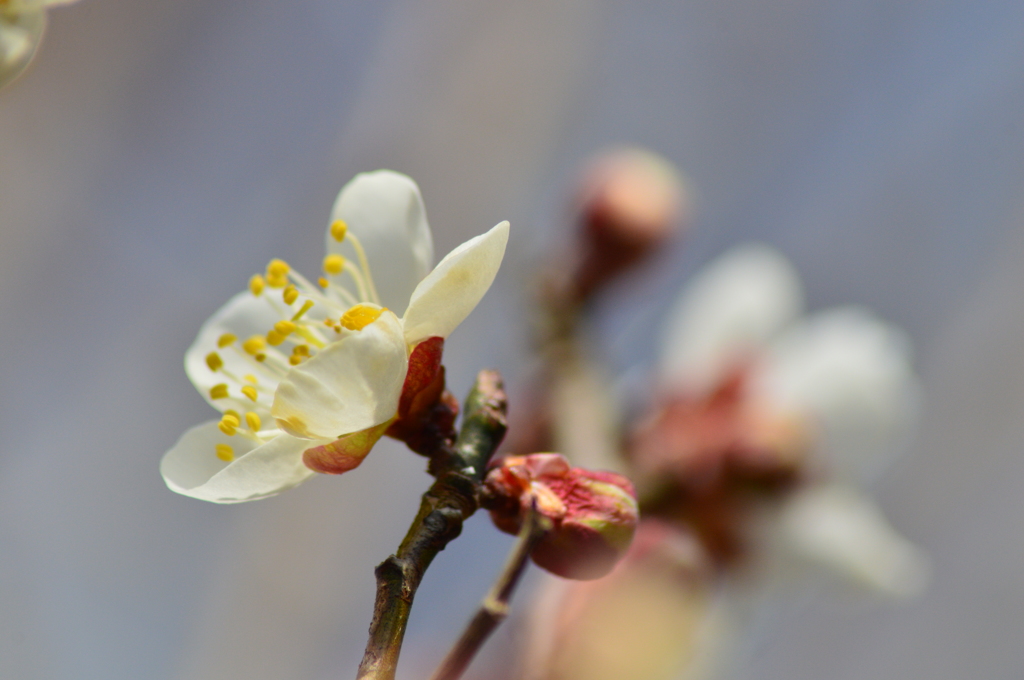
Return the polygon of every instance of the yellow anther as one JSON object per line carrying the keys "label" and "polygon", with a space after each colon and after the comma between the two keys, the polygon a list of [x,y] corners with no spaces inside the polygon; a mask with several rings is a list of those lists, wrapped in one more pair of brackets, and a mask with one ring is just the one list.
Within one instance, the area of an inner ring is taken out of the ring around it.
{"label": "yellow anther", "polygon": [[256,389],[250,385],[246,385],[241,388],[242,393],[255,403],[257,400],[258,394]]}
{"label": "yellow anther", "polygon": [[286,304],[291,305],[297,300],[299,296],[299,292],[297,288],[293,285],[288,285],[283,292],[283,299]]}
{"label": "yellow anther", "polygon": [[310,349],[308,345],[298,345],[293,348],[293,354],[308,357],[310,354]]}
{"label": "yellow anther", "polygon": [[236,419],[240,424],[241,418],[238,413],[238,412],[232,409],[228,409],[223,412],[223,416],[231,416]]}
{"label": "yellow anther", "polygon": [[223,333],[218,339],[217,344],[219,348],[224,348],[234,343],[237,339],[236,335],[229,333]]}
{"label": "yellow anther", "polygon": [[212,352],[207,355],[205,359],[208,366],[211,371],[215,372],[220,369],[225,364],[217,352]]}
{"label": "yellow anther", "polygon": [[224,444],[215,444],[215,451],[217,458],[225,462],[232,462],[234,459],[234,450],[230,445]]}
{"label": "yellow anther", "polygon": [[246,340],[242,345],[244,351],[252,355],[256,355],[266,347],[266,341],[263,336],[255,335]]}
{"label": "yellow anther", "polygon": [[343,241],[347,233],[347,225],[345,221],[339,219],[333,222],[330,227],[331,234],[334,239],[339,242]]}
{"label": "yellow anther", "polygon": [[228,388],[227,384],[222,383],[213,386],[210,390],[210,398],[214,400],[228,397]]}
{"label": "yellow anther", "polygon": [[272,259],[267,267],[267,272],[268,276],[275,276],[273,277],[286,276],[290,271],[290,266],[282,260],[278,259]]}
{"label": "yellow anther", "polygon": [[259,416],[255,413],[250,411],[245,414],[245,419],[248,426],[253,432],[258,432],[261,428],[261,420]]}
{"label": "yellow anther", "polygon": [[261,362],[265,361],[266,357],[266,355],[262,353],[257,353],[254,357],[254,358],[257,362]]}
{"label": "yellow anther", "polygon": [[313,300],[306,300],[302,306],[296,314],[291,318],[292,322],[297,321],[307,312],[314,306]]}
{"label": "yellow anther", "polygon": [[251,374],[247,374],[243,376],[243,379],[251,383],[255,384],[259,383],[258,382],[257,378],[253,375]]}
{"label": "yellow anther", "polygon": [[326,289],[329,285],[329,281],[325,278],[323,277],[319,277],[318,280],[318,285],[322,288]]}
{"label": "yellow anther", "polygon": [[237,416],[225,413],[218,425],[219,430],[226,435],[231,436],[235,435],[237,427],[241,424]]}
{"label": "yellow anther", "polygon": [[266,336],[266,342],[273,346],[277,346],[283,343],[287,337],[285,334],[281,333],[275,329],[271,329]]}
{"label": "yellow anther", "polygon": [[288,335],[296,330],[297,327],[295,323],[289,320],[281,320],[275,324],[274,328],[279,332],[285,335]]}
{"label": "yellow anther", "polygon": [[228,425],[232,427],[238,427],[241,421],[236,411],[231,411],[229,412],[225,412],[222,416],[221,422]]}
{"label": "yellow anther", "polygon": [[362,304],[358,304],[349,309],[340,319],[340,325],[349,330],[356,331],[361,330],[366,326],[377,320],[386,309]]}
{"label": "yellow anther", "polygon": [[267,285],[274,288],[284,288],[288,283],[287,276],[290,270],[289,264],[279,259],[274,259],[268,264],[266,272]]}
{"label": "yellow anther", "polygon": [[304,357],[300,355],[293,354],[288,360],[290,365],[296,366],[303,361]]}
{"label": "yellow anther", "polygon": [[253,295],[257,296],[261,294],[266,284],[263,277],[257,274],[250,278],[249,284],[249,288]]}
{"label": "yellow anther", "polygon": [[323,268],[326,273],[334,275],[340,274],[344,268],[345,260],[340,254],[328,254],[323,261]]}

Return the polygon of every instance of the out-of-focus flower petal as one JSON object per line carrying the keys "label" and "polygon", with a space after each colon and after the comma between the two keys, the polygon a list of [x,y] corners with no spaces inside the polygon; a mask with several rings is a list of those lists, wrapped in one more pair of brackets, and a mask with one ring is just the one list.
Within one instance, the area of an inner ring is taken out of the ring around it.
{"label": "out-of-focus flower petal", "polygon": [[799,410],[815,417],[822,428],[822,450],[831,460],[839,474],[862,479],[879,470],[904,440],[918,412],[920,390],[911,367],[910,342],[899,329],[882,321],[862,307],[843,307],[817,314],[790,329],[772,345],[755,387],[781,407]]}
{"label": "out-of-focus flower petal", "polygon": [[408,364],[401,324],[392,312],[385,311],[377,320],[358,331],[352,332],[328,346],[311,359],[293,368],[280,383],[275,394],[272,412],[280,427],[290,434],[303,438],[330,438],[367,429],[391,419],[396,414]]}
{"label": "out-of-focus flower petal", "polygon": [[403,320],[406,342],[411,346],[428,337],[447,337],[472,311],[490,287],[500,266],[508,240],[509,222],[503,221],[485,233],[466,241],[448,254],[426,278],[417,286]]}
{"label": "out-of-focus flower petal", "polygon": [[782,516],[783,537],[790,548],[804,556],[833,568],[864,585],[895,596],[912,596],[922,591],[928,581],[929,563],[923,552],[895,531],[872,501],[851,488],[837,484],[813,487],[799,493],[787,503]]}
{"label": "out-of-focus flower petal", "polygon": [[40,6],[6,14],[0,7],[0,87],[14,80],[28,65],[34,54],[42,36],[46,22],[45,10]]}
{"label": "out-of-focus flower petal", "polygon": [[[349,234],[355,234],[364,249],[383,305],[401,315],[406,310],[411,295],[416,286],[429,272],[433,263],[433,242],[419,188],[409,176],[388,170],[379,170],[358,175],[341,189],[332,211],[332,224],[339,219],[346,224]],[[339,243],[333,236],[329,225],[326,236],[327,252],[341,254],[352,262],[360,262],[350,238]]]}
{"label": "out-of-focus flower petal", "polygon": [[[256,442],[237,435],[230,437],[223,434],[218,427],[218,421],[211,421],[188,430],[164,456],[160,464],[161,473],[168,487],[177,493],[203,500],[219,503],[234,503],[255,500],[278,494],[299,484],[315,473],[302,463],[302,451],[316,443],[280,434],[261,445]],[[217,445],[231,446],[235,457],[233,461],[226,462],[215,455]]]}
{"label": "out-of-focus flower petal", "polygon": [[699,387],[705,387],[716,379],[729,362],[758,350],[801,313],[803,306],[803,291],[798,275],[783,255],[765,245],[749,244],[732,249],[708,265],[693,279],[669,314],[662,338],[662,375],[669,383],[681,381]]}

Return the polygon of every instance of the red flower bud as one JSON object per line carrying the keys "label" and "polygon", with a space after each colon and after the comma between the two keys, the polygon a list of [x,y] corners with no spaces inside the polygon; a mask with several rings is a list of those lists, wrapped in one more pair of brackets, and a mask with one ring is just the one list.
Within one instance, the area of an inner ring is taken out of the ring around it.
{"label": "red flower bud", "polygon": [[507,533],[517,534],[527,511],[535,504],[538,513],[550,521],[551,527],[530,554],[534,562],[556,575],[576,579],[594,579],[607,574],[630,545],[639,518],[635,490],[629,480],[616,473],[573,468],[561,454],[543,453],[524,456],[507,456],[488,472],[485,483],[489,496],[487,503],[496,526]]}
{"label": "red flower bud", "polygon": [[579,190],[583,258],[576,276],[577,295],[582,300],[623,271],[642,261],[680,231],[688,216],[689,203],[685,183],[678,171],[669,161],[650,151],[638,148],[624,147],[609,150],[590,162]]}

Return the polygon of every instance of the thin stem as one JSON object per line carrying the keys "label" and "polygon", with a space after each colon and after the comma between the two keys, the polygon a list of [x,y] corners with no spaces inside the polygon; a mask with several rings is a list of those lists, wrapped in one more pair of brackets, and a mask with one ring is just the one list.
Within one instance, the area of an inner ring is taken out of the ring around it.
{"label": "thin stem", "polygon": [[500,443],[506,431],[506,401],[500,376],[494,371],[482,371],[466,402],[462,427],[454,446],[442,443],[433,457],[437,464],[430,469],[437,479],[423,496],[420,508],[398,550],[376,568],[377,593],[369,640],[357,675],[360,680],[393,680],[412,602],[424,573],[436,555],[461,532],[462,522],[477,510],[477,494],[488,462]]}
{"label": "thin stem", "polygon": [[538,514],[534,503],[526,514],[516,542],[507,559],[506,564],[461,636],[431,677],[431,680],[458,680],[489,637],[508,614],[510,600],[527,565],[530,553],[546,531],[545,525],[550,523]]}

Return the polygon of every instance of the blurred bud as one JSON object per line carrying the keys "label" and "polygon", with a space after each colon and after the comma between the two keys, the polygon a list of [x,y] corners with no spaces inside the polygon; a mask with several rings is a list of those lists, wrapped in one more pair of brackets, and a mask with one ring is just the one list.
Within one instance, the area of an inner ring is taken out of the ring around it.
{"label": "blurred bud", "polygon": [[581,222],[584,255],[577,277],[577,294],[581,300],[624,270],[641,261],[666,242],[679,230],[680,222],[685,220],[688,201],[684,182],[676,168],[666,159],[650,151],[632,147],[622,147],[604,153],[592,161],[585,172],[580,192]]}
{"label": "blurred bud", "polygon": [[629,480],[615,473],[574,468],[560,454],[543,453],[524,456],[507,456],[488,472],[485,482],[487,497],[485,502],[497,527],[506,533],[517,534],[527,511],[534,503],[538,513],[551,522],[551,528],[538,543],[530,555],[539,566],[559,576],[582,580],[598,578],[608,573],[630,545],[638,520],[638,508],[634,488]]}

